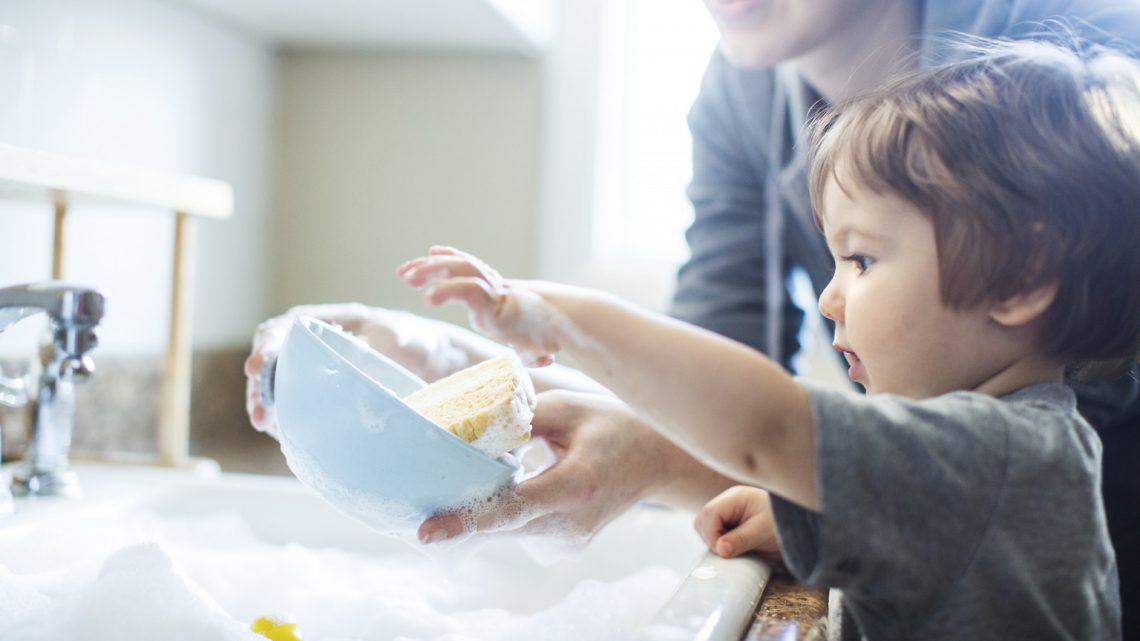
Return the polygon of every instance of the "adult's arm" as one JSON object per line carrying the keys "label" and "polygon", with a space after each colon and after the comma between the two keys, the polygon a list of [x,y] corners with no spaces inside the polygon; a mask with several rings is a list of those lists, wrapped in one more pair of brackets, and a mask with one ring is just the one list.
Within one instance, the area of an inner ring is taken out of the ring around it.
{"label": "adult's arm", "polygon": [[554,391],[539,395],[531,436],[546,440],[557,460],[550,468],[523,483],[476,513],[441,513],[426,520],[419,528],[420,541],[434,542],[473,533],[468,528],[484,533],[504,532],[555,535],[565,539],[584,541],[639,500],[651,500],[694,511],[733,484],[728,478],[718,474],[657,433],[627,406],[613,396]]}

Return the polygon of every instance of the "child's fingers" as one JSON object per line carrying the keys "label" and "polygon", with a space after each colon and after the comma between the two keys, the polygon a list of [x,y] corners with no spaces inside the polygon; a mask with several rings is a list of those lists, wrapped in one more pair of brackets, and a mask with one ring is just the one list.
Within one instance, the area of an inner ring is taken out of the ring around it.
{"label": "child's fingers", "polygon": [[454,247],[446,245],[434,245],[429,248],[429,254],[434,255],[455,255],[463,252]]}
{"label": "child's fingers", "polygon": [[438,306],[449,301],[459,301],[473,311],[486,311],[493,310],[499,302],[499,296],[486,281],[476,277],[450,278],[434,285],[425,293],[425,300],[429,305]]}
{"label": "child's fingers", "polygon": [[484,261],[477,257],[469,253],[447,246],[434,246],[429,251],[429,255],[441,257],[453,257],[452,260],[459,260],[466,263],[477,270],[478,274],[487,280],[494,286],[498,287],[503,281],[502,276],[497,271]]}
{"label": "child's fingers", "polygon": [[717,555],[723,558],[733,558],[743,549],[742,544],[738,537],[733,537],[730,533],[722,536],[715,541],[710,547]]}
{"label": "child's fingers", "polygon": [[733,486],[710,500],[702,507],[695,520],[694,525],[704,541],[712,548],[716,540],[725,532],[747,517],[745,510],[746,503],[740,500],[738,492],[740,486]]}
{"label": "child's fingers", "polygon": [[758,549],[766,550],[770,547],[771,531],[771,522],[761,518],[752,518],[744,521],[729,531],[717,538],[714,545],[710,546],[718,555],[724,558],[731,558],[748,551]]}
{"label": "child's fingers", "polygon": [[711,549],[714,549],[715,543],[725,533],[725,524],[721,514],[709,504],[699,512],[694,522],[694,526],[703,542]]}
{"label": "child's fingers", "polygon": [[439,280],[450,278],[482,278],[494,289],[500,289],[503,285],[503,278],[499,273],[484,262],[474,256],[449,247],[433,247],[429,255],[410,260],[397,267],[396,272],[409,286],[422,287]]}
{"label": "child's fingers", "polygon": [[397,273],[407,284],[417,287],[424,286],[438,279],[461,277],[482,278],[496,284],[501,281],[501,277],[490,269],[471,262],[461,257],[453,256],[428,256],[411,260],[397,267]]}
{"label": "child's fingers", "polygon": [[424,296],[425,303],[436,307],[452,300],[464,304],[470,312],[470,322],[475,328],[515,347],[527,367],[541,367],[554,363],[553,353],[558,351],[558,345],[545,333],[534,328],[550,322],[550,314],[540,296],[525,289],[512,290],[499,273],[476,257],[451,247],[433,246],[427,255],[410,260],[397,267],[396,272],[408,285],[428,288]]}

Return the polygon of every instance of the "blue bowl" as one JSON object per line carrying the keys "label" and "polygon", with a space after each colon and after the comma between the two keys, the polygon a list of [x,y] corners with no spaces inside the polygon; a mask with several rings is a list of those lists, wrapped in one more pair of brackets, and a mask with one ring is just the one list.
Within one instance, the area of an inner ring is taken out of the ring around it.
{"label": "blue bowl", "polygon": [[293,474],[335,506],[380,531],[402,531],[413,528],[430,515],[482,501],[510,483],[519,467],[490,457],[435,424],[405,404],[400,398],[425,386],[425,382],[354,337],[318,319],[304,316],[295,319],[279,356],[275,376],[274,391],[277,421],[283,450]]}

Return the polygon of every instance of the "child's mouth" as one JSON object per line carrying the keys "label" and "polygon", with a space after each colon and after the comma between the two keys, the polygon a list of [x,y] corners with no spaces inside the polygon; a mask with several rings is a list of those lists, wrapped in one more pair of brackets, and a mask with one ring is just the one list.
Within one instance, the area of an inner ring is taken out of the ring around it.
{"label": "child's mouth", "polygon": [[857,355],[852,354],[849,360],[850,366],[848,372],[848,377],[854,382],[861,382],[865,369],[861,361]]}
{"label": "child's mouth", "polygon": [[860,359],[856,353],[848,349],[836,346],[842,353],[849,366],[848,373],[849,379],[857,383],[865,370]]}

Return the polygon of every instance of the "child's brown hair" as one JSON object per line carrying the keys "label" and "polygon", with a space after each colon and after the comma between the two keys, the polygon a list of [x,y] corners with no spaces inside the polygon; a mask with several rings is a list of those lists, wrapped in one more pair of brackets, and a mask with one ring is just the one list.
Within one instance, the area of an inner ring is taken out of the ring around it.
{"label": "child's brown hair", "polygon": [[818,223],[825,183],[843,178],[879,192],[892,193],[912,203],[933,221],[938,252],[941,298],[950,308],[964,308],[1057,284],[1056,298],[1043,317],[1042,350],[1090,375],[1116,375],[1140,358],[1140,65],[1125,55],[1098,47],[1079,52],[1044,42],[998,42],[972,45],[969,59],[909,75],[887,86],[825,111],[812,125],[811,193]]}

